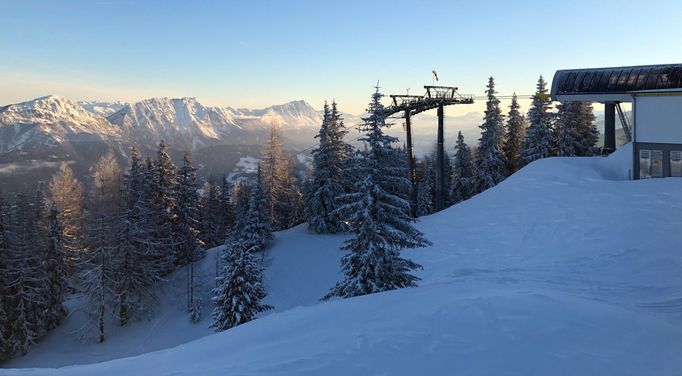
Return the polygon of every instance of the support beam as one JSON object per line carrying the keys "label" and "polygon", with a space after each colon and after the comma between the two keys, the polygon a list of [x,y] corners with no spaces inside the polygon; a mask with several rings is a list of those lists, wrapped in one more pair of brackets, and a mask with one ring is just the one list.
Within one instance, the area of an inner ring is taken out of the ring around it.
{"label": "support beam", "polygon": [[445,178],[446,180],[445,171],[445,165],[444,134],[444,107],[442,103],[438,107],[437,111],[438,123],[437,144],[436,171],[436,210],[439,211],[445,208]]}
{"label": "support beam", "polygon": [[605,119],[604,138],[604,142],[603,153],[608,154],[612,152],[616,149],[615,124],[615,120],[616,102],[605,102]]}
{"label": "support beam", "polygon": [[406,139],[406,143],[408,158],[408,176],[411,184],[409,197],[411,202],[411,213],[413,217],[416,217],[417,191],[416,172],[415,165],[415,161],[412,141],[411,118],[410,110],[405,110],[405,123]]}

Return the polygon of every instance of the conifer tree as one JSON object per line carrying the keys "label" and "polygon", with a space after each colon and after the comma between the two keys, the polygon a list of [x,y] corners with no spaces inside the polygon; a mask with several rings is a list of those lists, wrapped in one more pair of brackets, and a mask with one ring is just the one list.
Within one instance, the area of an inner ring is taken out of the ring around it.
{"label": "conifer tree", "polygon": [[396,138],[384,134],[382,129],[387,126],[385,120],[385,110],[380,101],[382,96],[377,87],[368,109],[369,116],[363,119],[365,123],[362,130],[366,133],[361,139],[368,147],[362,162],[355,166],[355,175],[361,177],[357,182],[352,193],[345,194],[342,198],[344,205],[338,209],[347,213],[353,232],[353,237],[345,242],[342,249],[348,252],[342,259],[341,267],[345,277],[343,281],[337,283],[323,299],[327,299],[333,296],[348,297],[401,288],[415,286],[418,278],[409,273],[421,266],[400,256],[400,249],[424,246],[430,243],[411,224],[414,220],[410,215],[410,203],[405,199],[390,193],[390,190],[398,188],[407,192],[410,185],[405,168],[398,168],[388,162],[394,154],[390,145],[396,142]]}
{"label": "conifer tree", "polygon": [[223,200],[221,189],[217,184],[207,181],[203,186],[200,201],[201,215],[199,220],[201,229],[200,234],[201,239],[207,248],[212,248],[220,245],[224,243],[225,236],[227,229],[227,218],[232,217],[227,213],[230,209],[229,201],[225,204]]}
{"label": "conifer tree", "polygon": [[278,128],[273,125],[270,130],[270,135],[263,147],[261,154],[261,177],[265,195],[268,203],[271,227],[276,230],[281,230],[286,228],[289,221],[288,218],[287,207],[289,203],[290,189],[290,181],[291,161],[284,151],[284,144]]}
{"label": "conifer tree", "polygon": [[253,252],[263,251],[267,245],[272,239],[272,234],[268,219],[268,211],[267,202],[264,195],[262,183],[259,177],[249,192],[251,192],[247,214],[243,217],[238,219],[241,223],[239,233],[235,234],[240,243],[242,248],[249,250]]}
{"label": "conifer tree", "polygon": [[500,102],[495,95],[495,85],[493,77],[489,77],[486,93],[487,98],[484,122],[480,127],[482,131],[477,150],[477,157],[475,161],[475,192],[481,192],[498,184],[507,177],[506,159],[503,152],[504,138],[504,132],[503,117],[500,107]]}
{"label": "conifer tree", "polygon": [[61,239],[66,257],[66,272],[70,277],[76,273],[76,266],[79,262],[79,258],[85,246],[84,241],[84,203],[83,188],[80,182],[76,178],[72,170],[65,161],[60,166],[58,171],[52,178],[49,184],[50,200],[58,209],[59,216],[58,220],[62,227]]}
{"label": "conifer tree", "polygon": [[528,119],[529,123],[524,144],[524,149],[522,157],[522,161],[524,165],[529,163],[538,159],[549,157],[555,155],[555,147],[553,133],[553,115],[549,111],[551,107],[551,102],[545,82],[541,75],[537,84],[537,89],[536,93],[533,97],[531,107],[528,112]]}
{"label": "conifer tree", "polygon": [[0,196],[0,361],[9,358],[12,353],[12,347],[9,341],[11,327],[10,312],[12,308],[10,294],[10,285],[9,252],[7,246],[7,239],[8,209],[7,204],[4,199]]}
{"label": "conifer tree", "polygon": [[112,153],[108,153],[96,163],[94,170],[94,180],[89,200],[90,204],[86,220],[87,248],[84,254],[81,270],[80,280],[82,284],[81,289],[87,298],[86,309],[90,320],[82,328],[84,337],[94,332],[98,342],[103,342],[105,338],[105,319],[108,314],[113,312],[117,298],[117,266],[115,261],[116,251],[120,245],[119,238],[123,200],[120,168]]}
{"label": "conifer tree", "polygon": [[465,142],[461,130],[458,134],[456,149],[456,153],[453,164],[452,187],[450,194],[450,199],[453,204],[469,199],[474,195],[473,182],[473,174],[474,168],[472,154],[469,147]]}
{"label": "conifer tree", "polygon": [[511,174],[519,170],[522,164],[521,158],[524,146],[525,128],[526,128],[524,116],[519,112],[520,106],[515,92],[512,99],[509,112],[507,118],[507,137],[504,146],[504,153],[507,164],[507,171]]}
{"label": "conifer tree", "polygon": [[591,156],[598,155],[599,150],[598,149],[597,144],[599,137],[599,132],[595,125],[595,117],[591,103],[587,102],[575,102],[575,113],[576,143],[575,148],[577,156]]}
{"label": "conifer tree", "polygon": [[161,235],[165,238],[174,239],[169,250],[172,256],[175,257],[175,264],[178,265],[183,263],[182,251],[178,247],[179,243],[178,234],[179,231],[178,226],[179,221],[178,216],[177,198],[176,197],[178,181],[177,182],[176,168],[167,151],[167,147],[163,139],[160,143],[154,168],[155,176],[155,184],[158,191],[158,204],[162,210],[161,212],[164,217],[164,222],[170,224],[170,233]]}
{"label": "conifer tree", "polygon": [[8,270],[9,306],[8,318],[10,322],[8,340],[11,354],[26,354],[28,348],[36,342],[46,331],[45,314],[48,304],[47,300],[48,277],[42,264],[42,253],[36,241],[36,213],[23,195],[19,195],[16,202],[11,209],[7,234],[7,241],[8,257],[6,261]]}
{"label": "conifer tree", "polygon": [[66,256],[62,242],[63,229],[59,219],[59,212],[57,206],[53,203],[48,216],[47,243],[45,248],[44,265],[47,276],[48,282],[46,294],[47,313],[46,322],[46,329],[49,330],[58,326],[66,315],[68,311],[64,305],[64,302],[68,287],[66,271]]}
{"label": "conifer tree", "polygon": [[436,180],[435,171],[432,164],[432,159],[427,156],[424,159],[422,165],[423,166],[421,179],[418,184],[417,201],[417,216],[423,216],[431,214],[435,212],[434,200],[435,194],[435,188]]}
{"label": "conifer tree", "polygon": [[263,283],[263,270],[260,264],[255,260],[252,250],[247,248],[239,237],[228,243],[226,248],[222,255],[224,268],[218,279],[218,285],[213,291],[213,301],[215,307],[212,313],[213,321],[211,327],[217,331],[223,331],[254,319],[257,314],[273,308],[261,302],[267,296]]}
{"label": "conifer tree", "polygon": [[319,146],[313,150],[313,168],[312,175],[306,183],[306,190],[304,198],[306,216],[310,229],[318,233],[336,233],[345,231],[344,221],[339,218],[336,210],[339,206],[338,197],[347,191],[348,184],[344,180],[343,172],[351,151],[350,147],[343,139],[347,132],[337,108],[335,101],[330,108],[325,102],[323,120],[319,133],[315,136],[319,141]]}

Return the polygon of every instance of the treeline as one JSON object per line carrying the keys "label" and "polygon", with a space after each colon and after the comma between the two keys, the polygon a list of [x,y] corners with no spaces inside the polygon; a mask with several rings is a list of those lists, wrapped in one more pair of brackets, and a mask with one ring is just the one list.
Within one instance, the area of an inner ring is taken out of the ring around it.
{"label": "treeline", "polygon": [[[446,178],[447,205],[453,205],[496,185],[524,166],[538,159],[554,156],[592,156],[600,154],[596,145],[599,137],[591,104],[586,102],[561,102],[556,107],[556,111],[552,111],[552,104],[544,79],[540,77],[531,105],[526,116],[521,113],[517,97],[513,95],[507,116],[503,115],[499,100],[496,95],[494,78],[490,77],[486,89],[486,107],[483,122],[480,126],[481,136],[474,150],[468,146],[460,131],[456,142],[454,158],[446,158]],[[416,211],[419,216],[431,214],[435,211],[435,196],[436,166],[435,151],[418,161],[417,177],[418,181]]]}
{"label": "treeline", "polygon": [[[110,151],[95,164],[86,189],[66,163],[62,164],[47,186],[39,185],[33,198],[20,195],[0,203],[0,359],[24,353],[48,331],[59,325],[68,313],[63,301],[70,294],[82,295],[85,303],[79,308],[88,313],[88,320],[80,330],[81,337],[104,341],[106,328],[112,325],[124,325],[152,314],[157,298],[155,285],[179,267],[186,267],[186,299],[189,318],[195,322],[201,320],[202,302],[196,295],[197,282],[194,275],[194,263],[205,256],[205,249],[225,244],[233,251],[215,266],[219,289],[236,278],[242,284],[238,271],[259,272],[255,280],[262,279],[260,265],[249,260],[249,255],[264,248],[271,236],[271,229],[284,229],[303,222],[301,183],[292,160],[285,154],[279,133],[274,129],[262,152],[262,162],[256,182],[240,181],[233,186],[223,177],[221,182],[208,181],[199,189],[196,170],[192,163],[190,154],[186,152],[179,168],[171,161],[165,142],[161,142],[155,158],[144,158],[137,148],[132,148],[128,166],[125,170]],[[238,319],[232,319],[231,326],[251,318],[246,312]],[[216,323],[215,328],[225,328],[224,324]],[[213,316],[219,321],[217,310]]]}

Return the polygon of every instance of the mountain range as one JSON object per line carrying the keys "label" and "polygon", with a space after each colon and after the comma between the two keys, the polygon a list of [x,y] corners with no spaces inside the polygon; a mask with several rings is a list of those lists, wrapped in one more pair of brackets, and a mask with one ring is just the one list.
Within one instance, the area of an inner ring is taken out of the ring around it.
{"label": "mountain range", "polygon": [[[288,151],[309,150],[319,129],[323,113],[304,101],[300,100],[258,109],[206,106],[194,98],[152,98],[133,103],[93,101],[74,101],[61,96],[50,95],[25,102],[0,107],[0,190],[28,191],[39,181],[46,181],[60,162],[69,162],[79,176],[88,176],[93,163],[108,150],[113,150],[121,162],[125,163],[131,146],[137,146],[146,155],[153,156],[160,141],[165,140],[173,159],[179,161],[184,150],[190,150],[202,178],[238,172],[240,160],[259,157],[260,148],[272,125],[279,125]],[[414,143],[418,154],[430,152],[435,140],[435,117],[429,114],[419,114],[412,119],[415,129]],[[468,142],[473,143],[477,138],[481,114],[474,112],[461,116],[445,118],[448,130],[463,130]],[[354,126],[361,121],[360,116],[342,113],[349,131],[348,139],[357,139],[358,133]],[[400,119],[392,119],[394,124],[387,133],[400,137],[404,134]],[[448,135],[453,141],[456,132]],[[1,178],[12,175],[12,179]]]}

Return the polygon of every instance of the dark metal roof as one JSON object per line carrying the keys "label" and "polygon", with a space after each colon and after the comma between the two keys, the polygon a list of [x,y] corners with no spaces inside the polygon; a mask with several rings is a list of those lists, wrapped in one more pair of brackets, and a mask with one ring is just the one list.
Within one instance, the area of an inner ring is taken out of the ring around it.
{"label": "dark metal roof", "polygon": [[608,94],[625,94],[633,91],[648,90],[682,89],[682,64],[666,64],[659,65],[582,69],[558,70],[555,74],[552,83],[551,95],[554,100],[561,96],[593,95]]}

